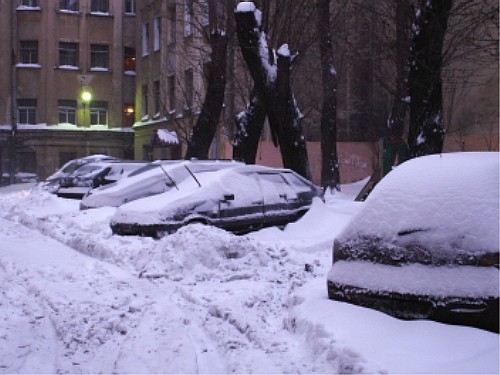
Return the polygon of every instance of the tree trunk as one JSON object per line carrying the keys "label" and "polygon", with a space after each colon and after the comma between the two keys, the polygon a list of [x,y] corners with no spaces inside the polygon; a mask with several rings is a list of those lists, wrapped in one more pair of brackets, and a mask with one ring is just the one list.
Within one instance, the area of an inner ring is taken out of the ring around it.
{"label": "tree trunk", "polygon": [[216,131],[223,105],[226,80],[226,73],[227,37],[219,31],[211,33],[210,40],[210,44],[212,49],[208,75],[208,84],[205,99],[198,120],[193,129],[193,133],[188,141],[188,146],[185,157],[187,159],[193,158],[204,159],[208,159],[209,150]]}
{"label": "tree trunk", "polygon": [[410,126],[408,138],[409,157],[415,157],[442,152],[445,130],[444,130],[441,75],[442,65],[442,53],[444,37],[447,27],[448,18],[453,0],[424,0],[415,21],[412,48],[412,58],[409,76],[410,106]]}
{"label": "tree trunk", "polygon": [[262,131],[266,115],[263,101],[256,90],[254,89],[249,103],[243,112],[238,115],[236,119],[236,123],[237,131],[235,137],[235,142],[233,148],[233,160],[243,161],[248,164],[255,164],[259,141]]}
{"label": "tree trunk", "polygon": [[321,63],[323,94],[323,99],[321,121],[321,153],[322,157],[321,184],[324,190],[330,189],[340,191],[340,176],[337,149],[337,98],[336,94],[337,88],[337,73],[334,66],[333,57],[333,50],[330,32],[330,0],[317,0],[317,11],[318,19],[317,26],[321,59]]}
{"label": "tree trunk", "polygon": [[256,17],[256,13],[261,11],[244,9],[246,10],[236,12],[237,34],[242,53],[255,84],[255,88],[262,99],[272,133],[274,134],[279,145],[284,167],[289,168],[308,179],[311,179],[305,139],[301,127],[301,116],[291,89],[290,82],[291,59],[287,46],[283,45],[276,54],[268,47],[265,34],[262,30],[261,26]]}
{"label": "tree trunk", "polygon": [[396,69],[396,82],[393,103],[389,117],[387,121],[387,130],[389,145],[391,149],[390,162],[390,166],[394,165],[398,149],[406,145],[403,136],[408,108],[408,102],[407,98],[409,94],[408,87],[408,81],[409,63],[411,39],[411,31],[410,27],[412,18],[410,4],[408,0],[396,0],[396,16],[395,20],[396,24],[396,59],[395,63]]}

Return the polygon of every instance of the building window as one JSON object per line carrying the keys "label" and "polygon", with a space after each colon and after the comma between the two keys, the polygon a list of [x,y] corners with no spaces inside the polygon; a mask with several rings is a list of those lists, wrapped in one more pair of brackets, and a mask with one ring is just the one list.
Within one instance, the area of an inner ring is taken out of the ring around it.
{"label": "building window", "polygon": [[142,115],[144,119],[148,114],[148,85],[146,84],[145,83],[142,87]]}
{"label": "building window", "polygon": [[175,110],[175,84],[175,76],[173,75],[167,78],[168,93],[169,103],[169,107],[171,111]]}
{"label": "building window", "polygon": [[193,102],[193,93],[194,89],[193,84],[193,69],[187,69],[185,72],[185,94],[186,106],[188,110],[192,110]]}
{"label": "building window", "polygon": [[184,8],[184,37],[188,37],[192,35],[192,26],[193,6],[193,0],[186,0],[186,2]]}
{"label": "building window", "polygon": [[36,106],[37,104],[36,99],[18,99],[18,124],[36,124]]}
{"label": "building window", "polygon": [[134,14],[136,13],[135,6],[135,0],[125,0],[125,13],[128,14]]}
{"label": "building window", "polygon": [[154,20],[154,51],[156,51],[160,50],[161,42],[161,19],[160,17],[156,17]]}
{"label": "building window", "polygon": [[38,8],[38,0],[19,0],[18,3],[18,8]]}
{"label": "building window", "polygon": [[108,111],[107,106],[107,102],[101,101],[92,101],[90,104],[90,125],[107,125],[107,113]]}
{"label": "building window", "polygon": [[78,10],[78,0],[60,0],[59,3],[59,10],[77,12]]}
{"label": "building window", "polygon": [[91,44],[91,69],[99,69],[108,70],[109,64],[109,48],[107,45],[95,44]]}
{"label": "building window", "polygon": [[124,50],[124,71],[127,72],[135,72],[136,70],[136,65],[135,48],[125,47]]}
{"label": "building window", "polygon": [[108,13],[109,11],[109,9],[108,0],[92,0],[91,3],[91,13]]}
{"label": "building window", "polygon": [[133,104],[125,104],[123,108],[124,114],[124,127],[132,127],[134,123],[134,120],[135,108]]}
{"label": "building window", "polygon": [[59,65],[63,66],[78,67],[78,56],[77,43],[61,42],[59,44]]}
{"label": "building window", "polygon": [[155,81],[154,84],[154,106],[155,116],[159,116],[160,112],[160,81]]}
{"label": "building window", "polygon": [[169,44],[172,44],[176,42],[176,34],[177,30],[176,25],[177,22],[176,17],[176,7],[174,6],[170,8],[169,8],[168,12],[169,14],[168,18],[170,26],[169,41],[168,39]]}
{"label": "building window", "polygon": [[144,23],[142,26],[142,55],[145,56],[149,54],[149,23]]}
{"label": "building window", "polygon": [[38,42],[36,41],[21,41],[20,44],[20,62],[23,64],[38,64]]}
{"label": "building window", "polygon": [[59,100],[58,103],[58,109],[59,123],[63,123],[76,124],[76,101],[74,100]]}

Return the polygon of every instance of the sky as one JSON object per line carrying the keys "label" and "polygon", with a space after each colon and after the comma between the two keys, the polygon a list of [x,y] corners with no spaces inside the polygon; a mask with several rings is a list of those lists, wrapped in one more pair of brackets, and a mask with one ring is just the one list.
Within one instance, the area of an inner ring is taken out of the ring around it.
{"label": "sky", "polygon": [[455,326],[429,321],[402,321],[377,311],[327,299],[326,279],[331,266],[333,242],[367,203],[353,201],[365,181],[342,186],[342,191],[327,197],[326,202],[317,199],[305,217],[283,229],[268,228],[241,237],[197,223],[157,240],[145,237],[112,235],[108,222],[117,209],[109,207],[79,211],[79,201],[60,198],[26,184],[0,189],[0,373],[348,373],[407,373],[462,374],[499,372],[499,335],[471,327]]}

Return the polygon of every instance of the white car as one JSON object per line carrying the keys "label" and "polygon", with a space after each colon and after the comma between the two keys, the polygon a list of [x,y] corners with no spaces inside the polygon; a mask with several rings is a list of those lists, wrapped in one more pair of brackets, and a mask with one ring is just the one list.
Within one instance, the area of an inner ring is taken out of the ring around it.
{"label": "white car", "polygon": [[96,208],[106,206],[117,207],[125,203],[153,195],[162,193],[171,189],[175,189],[178,184],[195,172],[203,170],[218,170],[244,164],[242,163],[233,161],[217,160],[158,160],[140,168],[130,174],[127,178],[119,180],[115,183],[103,186],[99,188],[91,190],[83,197],[80,207],[82,209]]}
{"label": "white car", "polygon": [[64,178],[68,176],[79,168],[89,163],[103,161],[119,160],[117,158],[102,154],[94,154],[82,158],[70,160],[54,173],[48,177],[44,181],[40,183],[40,187],[45,190],[49,191],[51,193],[56,193],[60,186],[60,181]]}
{"label": "white car", "polygon": [[327,285],[329,298],[373,308],[403,319],[428,319],[448,323],[478,327],[498,333],[499,327],[499,152],[465,152],[428,156],[412,159],[398,166],[379,182],[363,204],[361,209],[334,242],[332,267],[328,275]]}
{"label": "white car", "polygon": [[241,165],[219,170],[201,170],[193,173],[167,192],[130,202],[119,207],[110,222],[113,233],[123,235],[143,235],[157,237],[176,231],[180,227],[193,223],[200,223],[214,226],[237,233],[243,233],[269,226],[283,226],[298,219],[310,209],[314,197],[322,197],[322,190],[290,169],[268,167],[253,165]]}
{"label": "white car", "polygon": [[94,188],[115,182],[129,175],[129,174],[147,163],[139,161],[111,160],[113,161],[106,161],[94,162],[83,165],[67,176],[60,179],[59,184],[60,186],[56,193],[60,197],[77,199],[81,199],[88,191]]}

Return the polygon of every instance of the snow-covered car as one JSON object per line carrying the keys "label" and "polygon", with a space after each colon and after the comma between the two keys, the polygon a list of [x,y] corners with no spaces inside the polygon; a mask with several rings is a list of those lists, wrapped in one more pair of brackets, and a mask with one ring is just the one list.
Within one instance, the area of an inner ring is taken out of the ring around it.
{"label": "snow-covered car", "polygon": [[327,278],[328,295],[331,299],[349,302],[378,310],[403,319],[427,319],[447,323],[471,326],[499,332],[499,154],[495,152],[470,152],[426,156],[407,161],[390,172],[373,190],[358,213],[335,240],[333,248],[333,264]]}
{"label": "snow-covered car", "polygon": [[238,233],[242,233],[268,226],[283,226],[299,218],[308,211],[314,198],[323,196],[321,189],[291,170],[252,165],[242,165],[215,171],[205,170],[192,173],[175,188],[164,193],[141,199],[120,206],[110,221],[112,232],[121,235],[143,235],[159,237],[166,233],[171,233],[183,226],[192,223],[201,223],[214,226]]}
{"label": "snow-covered car", "polygon": [[79,168],[89,163],[95,162],[106,161],[118,160],[117,158],[102,154],[94,154],[82,158],[76,159],[71,160],[65,164],[53,174],[48,177],[44,181],[39,184],[41,188],[48,191],[52,193],[56,193],[60,186],[60,181],[64,178],[75,172]]}
{"label": "snow-covered car", "polygon": [[82,166],[77,169],[72,173],[65,177],[60,179],[59,188],[56,193],[58,197],[80,199],[91,189],[112,183],[128,175],[137,169],[147,164],[146,162],[136,161],[127,161],[114,160],[110,161],[104,161],[89,163]]}
{"label": "snow-covered car", "polygon": [[175,189],[179,183],[188,177],[193,173],[205,170],[215,170],[222,169],[244,164],[236,161],[224,160],[159,160],[148,164],[134,171],[126,178],[119,180],[114,183],[90,190],[83,198],[80,205],[80,209],[96,208],[106,206],[117,207],[125,203],[138,199],[162,193],[171,189]]}

